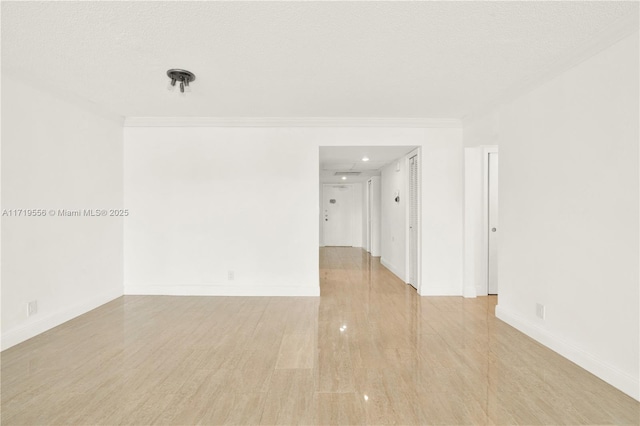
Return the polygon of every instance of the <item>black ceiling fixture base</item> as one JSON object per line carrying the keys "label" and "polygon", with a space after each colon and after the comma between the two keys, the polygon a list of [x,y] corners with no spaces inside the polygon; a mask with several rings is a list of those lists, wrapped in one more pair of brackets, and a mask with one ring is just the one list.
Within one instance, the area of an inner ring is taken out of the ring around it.
{"label": "black ceiling fixture base", "polygon": [[177,80],[180,82],[180,91],[184,94],[185,86],[189,88],[189,83],[195,80],[196,76],[191,72],[186,70],[180,69],[170,69],[167,71],[167,75],[171,80],[171,86],[175,86]]}

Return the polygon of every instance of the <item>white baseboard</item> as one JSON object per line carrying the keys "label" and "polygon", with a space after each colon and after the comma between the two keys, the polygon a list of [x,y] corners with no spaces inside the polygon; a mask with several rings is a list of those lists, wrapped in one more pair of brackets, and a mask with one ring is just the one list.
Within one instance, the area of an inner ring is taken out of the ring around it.
{"label": "white baseboard", "polygon": [[125,284],[124,295],[160,295],[183,296],[320,296],[320,286],[271,286],[249,285],[145,285]]}
{"label": "white baseboard", "polygon": [[476,296],[488,296],[488,292],[486,286],[484,287],[486,288],[481,288],[476,286],[475,288]]}
{"label": "white baseboard", "polygon": [[635,399],[640,401],[640,380],[624,372],[584,350],[567,341],[556,335],[551,331],[547,330],[498,304],[495,311],[496,317],[510,325],[588,371]]}
{"label": "white baseboard", "polygon": [[4,350],[16,345],[68,321],[76,317],[88,312],[123,295],[121,289],[101,294],[76,305],[59,310],[59,311],[41,316],[36,320],[34,316],[32,321],[20,326],[2,333],[0,348]]}
{"label": "white baseboard", "polygon": [[402,273],[400,273],[399,269],[394,265],[388,262],[383,258],[381,256],[380,260],[381,264],[400,279],[401,280],[406,283]]}
{"label": "white baseboard", "polygon": [[473,286],[464,286],[463,291],[463,297],[468,298],[476,298],[477,296],[476,288],[473,284]]}

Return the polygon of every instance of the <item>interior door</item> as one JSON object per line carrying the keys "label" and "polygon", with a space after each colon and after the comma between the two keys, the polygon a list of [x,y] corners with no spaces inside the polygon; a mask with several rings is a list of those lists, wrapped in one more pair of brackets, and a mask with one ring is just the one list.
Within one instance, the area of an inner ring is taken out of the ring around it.
{"label": "interior door", "polygon": [[497,275],[498,261],[498,169],[498,153],[489,153],[488,162],[488,228],[488,294],[498,294],[498,279]]}
{"label": "interior door", "polygon": [[418,156],[416,155],[409,159],[409,258],[409,274],[408,281],[413,287],[417,289],[418,273],[418,214],[418,190],[419,186],[418,177]]}
{"label": "interior door", "polygon": [[350,221],[351,199],[351,187],[347,185],[328,185],[323,185],[323,234],[325,246],[352,246],[351,237]]}

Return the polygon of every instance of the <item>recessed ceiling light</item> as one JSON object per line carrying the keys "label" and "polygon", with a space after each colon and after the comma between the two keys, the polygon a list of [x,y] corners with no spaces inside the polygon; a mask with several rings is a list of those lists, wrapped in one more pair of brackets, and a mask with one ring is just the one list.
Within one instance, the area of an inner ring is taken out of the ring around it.
{"label": "recessed ceiling light", "polygon": [[342,180],[346,180],[348,178],[346,176],[342,176]]}
{"label": "recessed ceiling light", "polygon": [[362,158],[363,163],[364,162],[369,161],[369,158],[366,156]]}

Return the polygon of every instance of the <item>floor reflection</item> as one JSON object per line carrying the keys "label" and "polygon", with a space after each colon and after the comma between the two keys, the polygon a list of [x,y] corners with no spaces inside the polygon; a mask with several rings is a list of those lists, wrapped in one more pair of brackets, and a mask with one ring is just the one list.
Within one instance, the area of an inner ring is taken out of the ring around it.
{"label": "floor reflection", "polygon": [[358,248],[324,248],[320,250],[321,297],[200,297],[124,296],[2,353],[2,424],[63,424],[68,425],[113,424],[241,424],[245,425],[430,424],[639,424],[640,404],[494,317],[496,298],[423,297]]}

